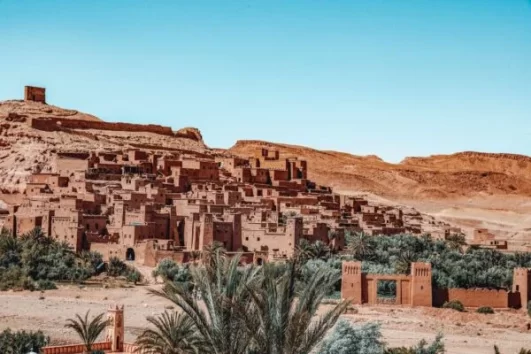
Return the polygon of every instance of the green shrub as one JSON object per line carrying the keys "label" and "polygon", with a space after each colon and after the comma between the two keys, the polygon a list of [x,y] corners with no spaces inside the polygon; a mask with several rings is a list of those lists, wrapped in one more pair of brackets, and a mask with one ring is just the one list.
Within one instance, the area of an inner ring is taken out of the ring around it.
{"label": "green shrub", "polygon": [[115,257],[110,257],[107,269],[107,274],[112,277],[125,276],[127,276],[128,270],[128,266],[122,261],[119,258]]}
{"label": "green shrub", "polygon": [[[51,283],[59,281],[81,282],[94,274],[95,268],[91,262],[78,258],[67,243],[57,241],[45,235],[40,229],[36,228],[17,239],[4,230],[0,231],[0,290],[17,289],[25,289],[30,290],[41,289],[39,282],[43,280],[42,287],[47,289],[52,287]],[[91,257],[97,261],[97,254],[92,252]]]}
{"label": "green shrub", "polygon": [[134,269],[131,269],[127,276],[127,281],[135,284],[140,281],[142,277],[140,272],[137,270],[133,268]]}
{"label": "green shrub", "polygon": [[490,307],[481,307],[476,310],[477,313],[486,314],[494,314],[494,310]]}
{"label": "green shrub", "polygon": [[377,353],[383,353],[384,349],[384,343],[381,337],[380,325],[377,323],[370,323],[359,326],[354,326],[346,320],[340,320],[329,334],[323,341],[319,353],[322,354],[354,354]]}
{"label": "green shrub", "polygon": [[53,290],[57,289],[57,286],[52,281],[46,280],[40,280],[38,281],[37,282],[37,286],[38,290]]}
{"label": "green shrub", "polygon": [[42,331],[32,332],[21,331],[19,332],[12,332],[9,328],[0,333],[0,353],[6,354],[11,353],[16,354],[23,353],[27,353],[31,351],[39,352],[41,348],[47,345],[50,341],[49,337],[46,337]]}
{"label": "green shrub", "polygon": [[529,301],[527,305],[527,312],[530,317],[531,317],[531,301]]}
{"label": "green shrub", "polygon": [[475,247],[470,247],[463,251],[462,246],[462,237],[452,237],[450,241],[437,240],[427,235],[419,237],[406,234],[387,236],[370,236],[363,234],[346,234],[347,248],[341,256],[332,255],[331,258],[345,260],[354,260],[362,261],[363,272],[383,274],[397,274],[404,271],[406,265],[412,262],[430,262],[432,267],[432,283],[434,288],[444,289],[451,288],[485,288],[504,289],[508,290],[512,288],[513,270],[516,267],[531,268],[531,253],[517,252],[513,254],[506,254],[494,249],[483,249]]}
{"label": "green shrub", "polygon": [[168,281],[172,281],[177,283],[181,283],[190,282],[191,278],[189,266],[188,264],[182,265],[177,263],[171,259],[166,258],[159,262],[159,263],[152,273],[152,277],[156,277],[160,276],[163,280]]}
{"label": "green shrub", "polygon": [[456,310],[454,311],[464,312],[465,310],[463,305],[460,301],[456,300],[452,300],[444,303],[442,307],[444,308],[451,309]]}
{"label": "green shrub", "polygon": [[353,325],[345,320],[340,320],[333,329],[323,341],[318,354],[443,354],[445,351],[442,335],[437,335],[433,343],[429,343],[425,340],[421,340],[417,345],[408,348],[404,347],[398,348],[386,348],[381,335],[380,324],[376,323],[369,323],[362,325]]}
{"label": "green shrub", "polygon": [[135,268],[127,265],[127,264],[116,257],[112,257],[109,261],[107,268],[107,274],[112,277],[125,277],[128,282],[136,283],[142,280],[142,276],[140,272]]}

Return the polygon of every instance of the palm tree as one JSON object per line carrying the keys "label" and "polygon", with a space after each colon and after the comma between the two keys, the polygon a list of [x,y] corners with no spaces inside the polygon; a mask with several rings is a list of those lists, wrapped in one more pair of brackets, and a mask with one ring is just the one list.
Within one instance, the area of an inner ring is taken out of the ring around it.
{"label": "palm tree", "polygon": [[314,253],[314,249],[310,243],[307,239],[301,239],[300,238],[298,246],[297,244],[295,255],[299,258],[299,260],[303,263],[312,258],[314,258],[315,254]]}
{"label": "palm tree", "polygon": [[[181,309],[185,316],[191,320],[204,344],[202,353],[215,354],[246,354],[251,342],[252,337],[244,335],[245,329],[242,319],[242,314],[249,313],[251,304],[247,289],[256,278],[260,268],[250,266],[239,269],[240,256],[236,256],[230,259],[218,248],[210,248],[203,253],[209,253],[204,257],[208,260],[203,266],[190,268],[194,291],[200,294],[204,304],[200,304],[196,296],[190,292],[187,285],[168,282],[161,291],[151,289],[149,293],[168,299]],[[187,331],[188,336],[192,335]],[[185,340],[193,341],[189,338]]]}
{"label": "palm tree", "polygon": [[408,249],[409,250],[401,251],[399,257],[395,266],[395,270],[400,274],[409,274],[411,271],[411,263],[415,261],[416,259],[414,252],[413,252]]}
{"label": "palm tree", "polygon": [[137,339],[135,344],[138,346],[137,352],[153,354],[194,354],[203,352],[204,343],[202,340],[192,319],[184,314],[175,312],[171,313],[166,312],[156,317],[149,316],[147,319],[154,327],[153,329],[145,329]]}
{"label": "palm tree", "polygon": [[343,301],[317,318],[315,316],[321,302],[330,289],[340,278],[339,274],[323,268],[314,273],[309,281],[301,287],[299,291],[295,291],[295,284],[298,264],[297,260],[290,260],[288,264],[287,270],[279,275],[276,269],[279,265],[272,263],[264,264],[258,281],[247,288],[253,304],[250,313],[248,308],[244,309],[247,313],[244,318],[247,326],[248,335],[253,337],[252,353],[264,354],[307,354],[312,352],[330,329],[334,326],[340,316],[346,309],[350,302]]}
{"label": "palm tree", "polygon": [[330,255],[330,249],[328,245],[321,241],[315,241],[311,247],[313,255],[313,258],[321,259],[325,259],[329,257]]}
{"label": "palm tree", "polygon": [[356,259],[361,260],[365,260],[370,257],[373,253],[373,249],[370,244],[370,236],[363,232],[355,234],[352,238],[352,243],[348,247],[353,253]]}
{"label": "palm tree", "polygon": [[450,248],[450,249],[462,252],[462,247],[466,245],[466,240],[464,235],[462,234],[452,234],[447,237],[446,240]]}
{"label": "palm tree", "polygon": [[65,327],[72,329],[77,333],[85,346],[85,353],[90,353],[92,349],[92,346],[96,341],[108,324],[108,321],[104,319],[104,313],[99,314],[91,320],[89,320],[89,311],[87,311],[83,319],[79,314],[76,314],[76,317],[72,319],[68,319]]}

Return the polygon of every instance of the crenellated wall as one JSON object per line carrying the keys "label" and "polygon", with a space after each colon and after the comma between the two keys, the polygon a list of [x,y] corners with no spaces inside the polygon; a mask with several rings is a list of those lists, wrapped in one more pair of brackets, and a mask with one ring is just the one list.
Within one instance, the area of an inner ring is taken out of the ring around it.
{"label": "crenellated wall", "polygon": [[432,273],[431,264],[427,263],[415,262],[411,263],[411,275],[400,275],[368,274],[362,273],[362,262],[353,262],[343,261],[342,266],[342,279],[341,290],[343,299],[349,299],[356,304],[368,303],[372,305],[378,303],[377,290],[377,282],[383,280],[396,281],[396,295],[393,303],[398,305],[424,306],[429,307],[434,306],[439,307],[448,301],[459,301],[466,307],[478,308],[483,307],[489,307],[499,309],[516,308],[523,308],[529,299],[529,290],[528,283],[531,276],[531,270],[523,268],[515,268],[513,290],[476,288],[468,289],[460,288],[438,289],[432,287]]}
{"label": "crenellated wall", "polygon": [[[45,347],[41,349],[41,354],[79,354],[85,352],[86,348],[84,344],[79,344],[75,345],[57,346],[49,347]],[[96,343],[92,345],[92,350],[111,350],[111,342],[101,342],[100,343]]]}

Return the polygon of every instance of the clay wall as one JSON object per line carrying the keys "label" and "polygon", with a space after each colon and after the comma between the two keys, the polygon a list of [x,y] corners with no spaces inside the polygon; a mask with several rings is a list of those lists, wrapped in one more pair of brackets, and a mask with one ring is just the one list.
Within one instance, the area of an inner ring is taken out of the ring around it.
{"label": "clay wall", "polygon": [[396,305],[425,306],[432,307],[431,265],[428,263],[422,263],[416,262],[412,263],[411,275],[402,275],[394,274],[390,275],[378,274],[362,274],[361,269],[361,262],[343,262],[342,267],[342,299],[351,299],[353,303],[358,304],[366,303],[373,304],[381,303],[379,302],[390,304],[389,300],[379,298],[377,292],[379,281],[394,281],[396,284],[396,293],[394,298],[391,303]]}
{"label": "clay wall", "polygon": [[288,220],[286,227],[277,227],[275,224],[274,228],[268,227],[260,227],[268,223],[243,223],[241,232],[242,244],[249,251],[254,252],[267,251],[271,257],[283,257],[291,255],[303,234],[303,226],[301,218],[294,218]]}
{"label": "clay wall", "polygon": [[494,240],[494,235],[489,232],[488,229],[474,229],[473,238],[473,242],[478,243],[480,243],[484,242],[488,240]]}
{"label": "clay wall", "polygon": [[268,184],[270,181],[269,174],[269,170],[262,168],[253,168],[255,169],[251,169],[251,181],[252,183],[261,184]]}
{"label": "clay wall", "polygon": [[[85,353],[86,349],[85,345],[80,344],[76,345],[70,345],[47,347],[42,348],[41,351],[42,354],[74,354]],[[111,342],[100,342],[92,344],[92,350],[111,350]]]}
{"label": "clay wall", "polygon": [[37,129],[47,131],[56,131],[64,129],[89,129],[115,131],[140,132],[154,133],[161,135],[173,136],[174,134],[171,128],[163,126],[150,124],[146,125],[126,123],[112,123],[100,121],[91,121],[71,119],[55,118],[34,118],[29,121],[31,127]]}
{"label": "clay wall", "polygon": [[91,166],[88,160],[84,159],[65,157],[61,157],[57,156],[55,163],[55,168],[56,172],[63,176],[68,177],[77,171],[84,171],[88,170]]}
{"label": "clay wall", "polygon": [[106,226],[107,221],[107,217],[103,215],[83,215],[83,218],[82,225],[85,229],[87,231],[101,232]]}
{"label": "clay wall", "polygon": [[51,236],[55,239],[60,242],[62,241],[67,242],[72,249],[77,252],[81,251],[83,244],[83,229],[78,223],[81,218],[76,215],[78,213],[70,213],[57,210],[56,212],[56,216],[52,217]]}
{"label": "clay wall", "polygon": [[278,211],[282,211],[281,205],[285,205],[286,207],[305,206],[314,206],[318,205],[318,201],[317,198],[311,197],[279,197],[274,199],[276,199],[276,204],[278,207]]}
{"label": "clay wall", "polygon": [[435,289],[433,292],[433,306],[442,306],[447,301],[459,301],[466,307],[483,307],[485,306],[497,309],[502,309],[510,307],[509,304],[509,295],[510,293],[505,290],[485,289],[472,289],[453,288],[449,289]]}
{"label": "clay wall", "polygon": [[289,181],[289,174],[287,170],[272,170],[268,172],[271,174],[271,180],[276,181]]}
{"label": "clay wall", "polygon": [[26,186],[25,190],[25,194],[28,196],[34,196],[42,194],[40,193],[45,193],[46,191],[47,184],[43,183],[27,183]]}
{"label": "clay wall", "polygon": [[[18,237],[22,236],[22,235],[31,231],[37,227],[41,228],[46,234],[49,226],[43,223],[43,216],[29,215],[17,215],[14,217],[15,223],[15,232],[16,230],[15,236]],[[13,225],[10,222],[9,225]],[[8,228],[7,224],[5,228]]]}
{"label": "clay wall", "polygon": [[172,175],[172,170],[171,172],[172,167],[182,167],[182,161],[174,159],[167,159],[165,158],[158,161],[157,170],[164,174],[166,176]]}
{"label": "clay wall", "polygon": [[154,252],[154,256],[148,260],[146,257],[145,266],[155,267],[164,259],[170,259],[180,264],[186,263],[191,260],[190,253],[183,251],[164,251],[158,250]]}
{"label": "clay wall", "polygon": [[260,162],[259,167],[265,169],[276,170],[274,169],[283,170],[287,170],[287,164],[286,160],[273,160],[261,159]]}

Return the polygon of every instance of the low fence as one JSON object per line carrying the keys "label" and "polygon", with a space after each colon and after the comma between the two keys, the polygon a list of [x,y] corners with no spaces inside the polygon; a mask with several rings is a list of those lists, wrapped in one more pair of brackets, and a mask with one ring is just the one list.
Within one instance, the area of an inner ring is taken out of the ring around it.
{"label": "low fence", "polygon": [[[45,347],[41,349],[41,354],[78,354],[86,352],[86,346],[81,344],[76,345],[69,345],[61,346]],[[92,350],[111,350],[111,342],[99,342],[101,343],[96,343],[92,345]]]}

